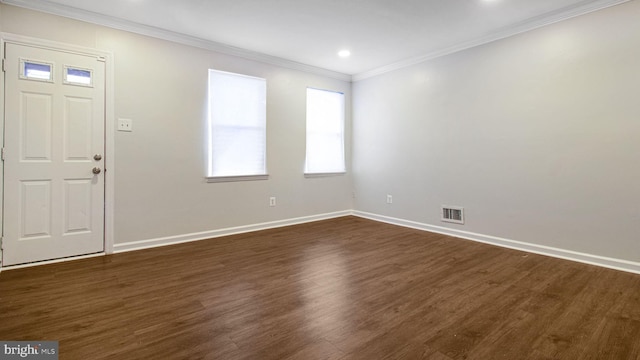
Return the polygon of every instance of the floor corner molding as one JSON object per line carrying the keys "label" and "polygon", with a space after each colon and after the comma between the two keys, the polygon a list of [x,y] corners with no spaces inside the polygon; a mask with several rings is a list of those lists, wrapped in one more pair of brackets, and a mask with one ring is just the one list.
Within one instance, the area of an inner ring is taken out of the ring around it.
{"label": "floor corner molding", "polygon": [[220,229],[165,237],[122,243],[114,245],[114,253],[119,253],[157,247],[209,239],[219,237],[275,228],[294,225],[323,220],[353,215],[353,211],[349,210],[335,212],[308,216],[275,221]]}
{"label": "floor corner molding", "polygon": [[528,243],[513,240],[475,233],[463,231],[422,223],[376,214],[360,211],[353,211],[353,215],[359,217],[400,226],[436,233],[473,241],[502,247],[577,262],[588,264],[631,273],[640,274],[640,263],[626,260],[606,257],[563,249]]}

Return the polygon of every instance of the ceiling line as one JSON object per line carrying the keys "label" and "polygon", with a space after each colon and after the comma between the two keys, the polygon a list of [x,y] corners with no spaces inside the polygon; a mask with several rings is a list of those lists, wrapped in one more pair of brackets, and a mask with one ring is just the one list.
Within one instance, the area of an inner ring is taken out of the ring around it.
{"label": "ceiling line", "polygon": [[628,2],[629,0],[588,0],[517,23],[478,38],[422,55],[396,62],[364,72],[351,75],[278,57],[196,37],[93,12],[53,3],[45,0],[0,0],[1,3],[48,13],[138,34],[226,54],[260,62],[349,82],[355,82],[414,65],[430,60],[502,39],[595,11]]}
{"label": "ceiling line", "polygon": [[60,16],[137,34],[212,51],[291,69],[344,81],[351,82],[352,76],[350,75],[278,57],[196,37],[134,22],[85,10],[49,2],[45,0],[0,0],[1,3]]}
{"label": "ceiling line", "polygon": [[586,1],[548,13],[508,26],[484,36],[426,54],[410,58],[393,63],[368,71],[352,75],[353,82],[355,82],[421,63],[478,46],[486,44],[513,36],[572,18],[627,2],[632,0],[599,0],[597,1]]}

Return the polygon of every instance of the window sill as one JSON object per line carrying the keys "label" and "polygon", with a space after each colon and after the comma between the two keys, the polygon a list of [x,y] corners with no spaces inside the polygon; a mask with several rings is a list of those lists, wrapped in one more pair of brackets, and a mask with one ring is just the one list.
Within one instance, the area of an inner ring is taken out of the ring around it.
{"label": "window sill", "polygon": [[209,183],[231,182],[248,181],[268,180],[269,176],[268,174],[264,174],[260,175],[250,175],[228,176],[224,176],[206,177],[206,181]]}
{"label": "window sill", "polygon": [[306,178],[319,178],[328,177],[339,176],[343,176],[347,173],[345,172],[333,172],[329,173],[305,173],[304,176]]}

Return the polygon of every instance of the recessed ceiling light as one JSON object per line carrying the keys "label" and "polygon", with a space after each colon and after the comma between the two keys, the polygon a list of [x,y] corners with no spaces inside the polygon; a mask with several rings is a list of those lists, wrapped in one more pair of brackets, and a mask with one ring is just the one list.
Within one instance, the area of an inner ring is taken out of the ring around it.
{"label": "recessed ceiling light", "polygon": [[351,54],[352,53],[348,50],[342,50],[338,52],[338,56],[344,58],[349,57]]}

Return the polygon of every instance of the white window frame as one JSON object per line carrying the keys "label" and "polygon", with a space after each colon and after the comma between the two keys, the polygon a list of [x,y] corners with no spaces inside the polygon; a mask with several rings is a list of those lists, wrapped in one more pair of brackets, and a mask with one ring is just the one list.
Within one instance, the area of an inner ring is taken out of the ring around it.
{"label": "white window frame", "polygon": [[[209,69],[208,76],[208,84],[209,94],[208,99],[207,124],[208,150],[207,155],[206,178],[207,182],[224,182],[241,181],[264,180],[268,179],[267,169],[266,122],[266,79],[247,75],[222,71],[213,69]],[[213,99],[212,86],[216,86],[212,81],[212,76],[219,75],[255,80],[264,82],[264,109],[257,121],[262,124],[256,128],[261,132],[263,147],[262,152],[262,157],[263,169],[256,173],[234,174],[215,174],[214,169],[215,153],[214,134],[217,127],[224,127],[225,125],[218,124],[213,117],[213,103],[216,99]]]}
{"label": "white window frame", "polygon": [[[23,80],[37,81],[41,82],[54,83],[55,81],[55,64],[52,62],[37,60],[22,58],[19,59],[20,69],[19,78]],[[26,71],[26,63],[32,64],[49,66],[50,70],[50,76],[48,79],[35,77],[31,77],[27,76]]]}
{"label": "white window frame", "polygon": [[[305,177],[320,177],[340,175],[344,175],[346,172],[345,137],[345,94],[342,92],[330,90],[308,87],[307,92],[306,121],[306,140],[305,163],[305,168],[304,173]],[[319,169],[310,168],[310,156],[314,156],[310,152],[311,149],[309,145],[310,141],[310,137],[313,137],[313,133],[310,130],[310,121],[313,121],[313,117],[310,113],[310,96],[309,94],[315,92],[324,92],[334,94],[339,94],[341,97],[341,102],[339,111],[339,119],[332,119],[338,123],[339,132],[328,132],[324,135],[333,133],[333,134],[340,137],[340,153],[341,158],[339,161],[342,168],[324,169]]]}
{"label": "white window frame", "polygon": [[[93,87],[93,69],[74,66],[65,64],[63,67],[63,84],[68,85],[87,87]],[[89,73],[89,83],[87,84],[80,82],[69,80],[69,70],[76,70],[85,71]]]}

